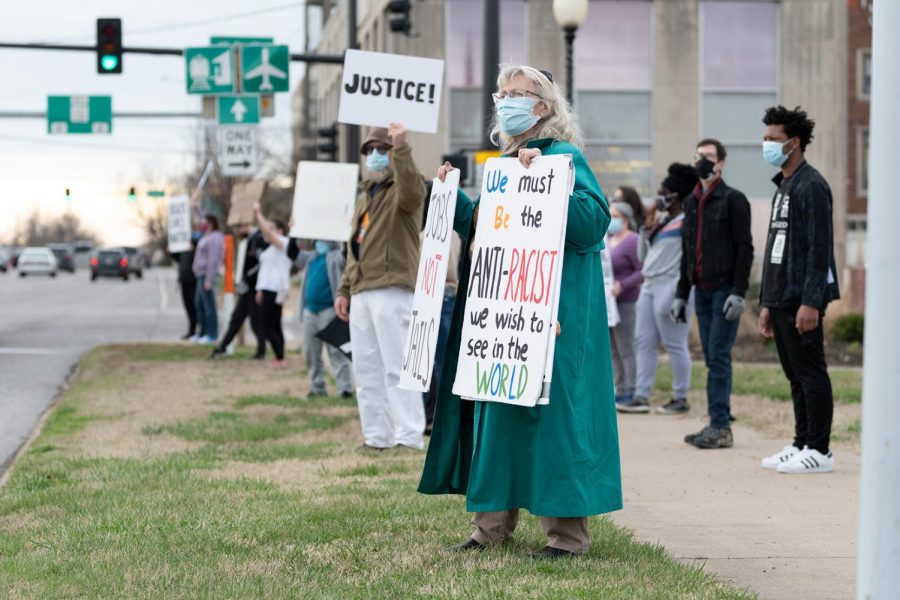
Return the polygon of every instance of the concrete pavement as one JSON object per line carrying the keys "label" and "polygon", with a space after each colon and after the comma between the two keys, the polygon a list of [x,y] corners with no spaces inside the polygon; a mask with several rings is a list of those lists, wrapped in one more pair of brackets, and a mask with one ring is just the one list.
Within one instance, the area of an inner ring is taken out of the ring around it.
{"label": "concrete pavement", "polygon": [[[859,455],[835,448],[836,472],[829,474],[807,475],[786,475],[762,469],[758,461],[782,448],[789,440],[773,440],[741,425],[734,426],[735,448],[724,450],[700,450],[683,443],[683,435],[697,431],[705,424],[696,416],[671,417],[652,415],[619,415],[625,509],[612,515],[614,522],[634,530],[639,540],[661,543],[675,557],[690,563],[699,563],[724,580],[757,592],[764,599],[786,599],[845,600],[854,597],[856,576]],[[700,413],[695,402],[691,413]]]}
{"label": "concrete pavement", "polygon": [[37,422],[84,352],[99,344],[154,340],[174,340],[186,330],[177,281],[173,269],[153,269],[145,271],[143,280],[132,278],[126,283],[118,279],[100,279],[92,284],[87,270],[81,269],[74,274],[60,273],[57,278],[35,277],[19,278],[15,270],[0,276],[0,475],[4,472],[17,449],[26,441]]}

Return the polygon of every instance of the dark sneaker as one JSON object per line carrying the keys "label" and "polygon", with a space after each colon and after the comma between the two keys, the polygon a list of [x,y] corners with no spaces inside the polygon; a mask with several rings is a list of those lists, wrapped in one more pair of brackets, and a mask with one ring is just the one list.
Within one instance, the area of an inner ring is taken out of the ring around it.
{"label": "dark sneaker", "polygon": [[465,542],[448,548],[448,552],[456,553],[472,551],[481,551],[485,549],[485,546],[472,538],[468,538]]}
{"label": "dark sneaker", "polygon": [[685,443],[691,444],[693,445],[695,440],[706,433],[707,430],[712,428],[710,426],[706,426],[700,431],[696,433],[686,435],[684,438]]}
{"label": "dark sneaker", "polygon": [[213,350],[209,358],[214,359],[224,357],[226,354],[226,350],[221,348],[217,346]]}
{"label": "dark sneaker", "polygon": [[340,398],[343,399],[355,399],[355,394],[352,392],[348,391],[344,391],[340,393]]}
{"label": "dark sneaker", "polygon": [[530,554],[530,558],[537,560],[551,560],[574,556],[573,552],[549,546],[546,546],[539,551]]}
{"label": "dark sneaker", "polygon": [[649,400],[646,398],[636,396],[628,400],[616,404],[616,410],[625,413],[650,413]]}
{"label": "dark sneaker", "polygon": [[689,405],[687,399],[682,398],[678,399],[672,399],[666,404],[656,408],[655,412],[659,414],[664,414],[668,415],[685,413],[689,411]]}
{"label": "dark sneaker", "polygon": [[732,448],[733,444],[733,436],[730,428],[723,428],[707,427],[704,431],[693,440],[692,444],[698,448],[707,449]]}

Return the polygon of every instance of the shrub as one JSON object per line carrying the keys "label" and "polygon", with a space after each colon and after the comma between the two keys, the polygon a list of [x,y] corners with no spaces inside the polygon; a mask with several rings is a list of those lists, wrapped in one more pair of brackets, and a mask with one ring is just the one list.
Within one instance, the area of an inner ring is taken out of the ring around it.
{"label": "shrub", "polygon": [[832,328],[832,339],[837,342],[848,343],[862,343],[864,332],[864,315],[859,313],[853,313],[839,316],[835,321]]}

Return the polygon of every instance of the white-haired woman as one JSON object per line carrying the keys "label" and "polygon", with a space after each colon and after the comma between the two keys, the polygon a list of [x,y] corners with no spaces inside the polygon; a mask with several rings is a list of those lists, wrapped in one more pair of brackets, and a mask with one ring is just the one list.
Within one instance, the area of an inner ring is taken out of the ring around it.
{"label": "white-haired woman", "polygon": [[[569,106],[550,74],[530,67],[503,65],[497,81],[496,112],[491,138],[507,156],[517,156],[526,167],[539,155],[570,154],[575,164],[575,185],[569,203],[552,391],[549,405],[526,408],[501,403],[463,401],[451,392],[457,366],[454,360],[445,361],[431,441],[419,490],[427,494],[465,493],[468,511],[475,513],[472,537],[453,549],[458,551],[477,550],[506,541],[513,535],[520,508],[539,516],[548,543],[533,558],[554,558],[585,552],[588,547],[587,517],[622,508],[619,454],[605,298],[600,252],[610,218],[609,206],[582,152],[582,134]],[[460,192],[457,202],[454,227],[467,245],[471,245],[478,206]],[[465,302],[457,302],[446,356],[458,356]],[[457,297],[466,298],[469,270],[466,252]],[[447,162],[437,174],[442,179],[452,167]]]}

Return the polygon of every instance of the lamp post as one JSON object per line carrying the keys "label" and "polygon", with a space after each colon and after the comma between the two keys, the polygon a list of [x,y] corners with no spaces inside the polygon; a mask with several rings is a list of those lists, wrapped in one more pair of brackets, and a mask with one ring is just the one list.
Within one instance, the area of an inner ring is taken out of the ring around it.
{"label": "lamp post", "polygon": [[564,32],[566,45],[566,83],[567,99],[574,106],[573,61],[573,47],[576,31],[586,18],[589,6],[589,0],[553,0],[552,6],[555,19]]}

